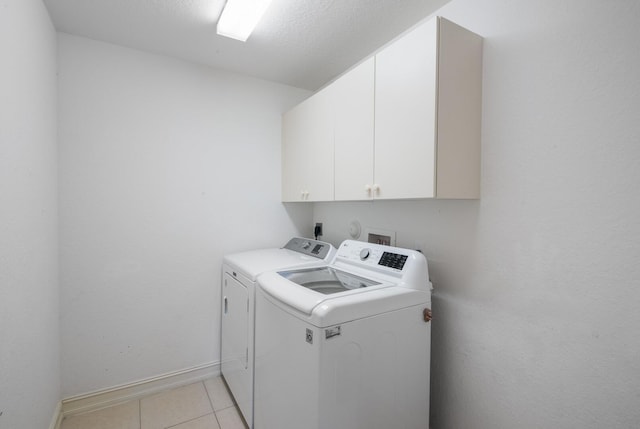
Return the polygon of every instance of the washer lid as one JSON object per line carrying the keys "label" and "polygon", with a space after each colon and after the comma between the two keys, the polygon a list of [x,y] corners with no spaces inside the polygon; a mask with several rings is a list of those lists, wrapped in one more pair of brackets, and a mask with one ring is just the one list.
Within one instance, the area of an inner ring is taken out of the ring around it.
{"label": "washer lid", "polygon": [[379,285],[382,283],[340,270],[328,266],[320,267],[286,271],[279,271],[278,274],[287,279],[299,285],[311,290],[327,295],[363,288]]}
{"label": "washer lid", "polygon": [[[430,293],[399,287],[394,283],[379,283],[353,289],[325,294],[293,282],[277,272],[265,272],[258,277],[260,288],[263,292],[272,297],[274,302],[285,311],[318,327],[326,327],[414,305],[430,302]],[[359,275],[354,277],[360,279]]]}

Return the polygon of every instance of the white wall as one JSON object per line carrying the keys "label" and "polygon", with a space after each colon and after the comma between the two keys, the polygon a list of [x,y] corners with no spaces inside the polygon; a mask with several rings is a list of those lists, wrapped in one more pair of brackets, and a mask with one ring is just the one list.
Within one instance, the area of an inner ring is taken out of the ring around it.
{"label": "white wall", "polygon": [[56,150],[56,34],[41,0],[0,0],[0,294],[0,428],[15,429],[44,428],[49,426],[60,398],[59,332],[58,313],[58,270]]}
{"label": "white wall", "polygon": [[337,244],[346,237],[349,219],[359,219],[364,225],[397,230],[398,246],[420,247],[427,255],[435,288],[434,300],[431,426],[438,429],[527,428],[636,428],[640,419],[640,310],[640,200],[637,195],[640,182],[640,49],[640,4],[635,1],[562,1],[454,0],[437,13],[484,36],[484,68],[482,166],[482,198],[478,201],[417,201],[361,203],[323,203],[314,205],[314,220],[324,222],[325,238]]}
{"label": "white wall", "polygon": [[280,202],[280,114],[309,94],[305,91],[221,72],[193,64],[67,35],[59,34],[61,278],[63,397],[84,393],[219,360],[219,282],[221,259],[224,253],[264,246],[281,246],[292,234],[311,234],[311,207],[301,205],[283,206]]}

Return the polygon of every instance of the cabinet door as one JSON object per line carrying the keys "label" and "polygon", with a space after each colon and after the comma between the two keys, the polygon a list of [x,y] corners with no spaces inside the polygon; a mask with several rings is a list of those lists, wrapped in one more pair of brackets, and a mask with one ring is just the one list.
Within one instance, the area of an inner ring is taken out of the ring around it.
{"label": "cabinet door", "polygon": [[360,200],[372,198],[373,174],[374,124],[374,58],[372,57],[349,72],[332,84],[335,96],[334,108],[335,116],[334,135],[335,153],[335,200]]}
{"label": "cabinet door", "polygon": [[430,198],[435,196],[435,178],[437,74],[437,19],[433,19],[418,27],[389,46],[376,55],[375,112],[375,160],[374,167],[375,181],[379,188],[376,194],[376,198]]}
{"label": "cabinet door", "polygon": [[222,339],[221,343],[222,363],[223,373],[226,367],[231,373],[239,370],[243,370],[247,368],[248,348],[248,293],[247,288],[238,281],[225,272],[223,279],[222,318],[221,324],[222,326]]}
{"label": "cabinet door", "polygon": [[223,278],[221,333],[221,371],[245,417],[249,415],[253,386],[253,369],[249,365],[249,324],[248,291],[246,287],[237,280],[225,272]]}
{"label": "cabinet door", "polygon": [[334,155],[333,132],[333,114],[331,108],[331,88],[327,87],[283,115],[282,180],[282,201],[322,201],[333,200],[334,192],[334,176],[333,161]]}

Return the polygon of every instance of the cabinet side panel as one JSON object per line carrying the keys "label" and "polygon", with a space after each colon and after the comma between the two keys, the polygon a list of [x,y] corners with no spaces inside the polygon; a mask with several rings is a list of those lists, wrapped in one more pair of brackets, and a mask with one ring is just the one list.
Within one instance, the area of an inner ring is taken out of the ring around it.
{"label": "cabinet side panel", "polygon": [[482,38],[475,34],[443,18],[440,18],[439,62],[438,75],[439,84],[438,103],[437,196],[439,198],[452,198],[471,199],[480,197],[480,154],[482,87]]}
{"label": "cabinet side panel", "polygon": [[433,19],[421,25],[392,44],[376,55],[375,126],[375,149],[374,174],[375,180],[380,187],[378,198],[428,198],[434,196],[434,191],[436,88],[436,43],[437,21]]}

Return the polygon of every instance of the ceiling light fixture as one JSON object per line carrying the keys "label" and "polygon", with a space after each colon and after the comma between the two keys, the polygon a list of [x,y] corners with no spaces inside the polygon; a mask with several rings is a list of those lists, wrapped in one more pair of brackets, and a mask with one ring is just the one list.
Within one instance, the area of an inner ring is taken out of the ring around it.
{"label": "ceiling light fixture", "polygon": [[272,0],[227,0],[217,24],[217,34],[227,37],[242,41],[246,41],[262,17]]}

